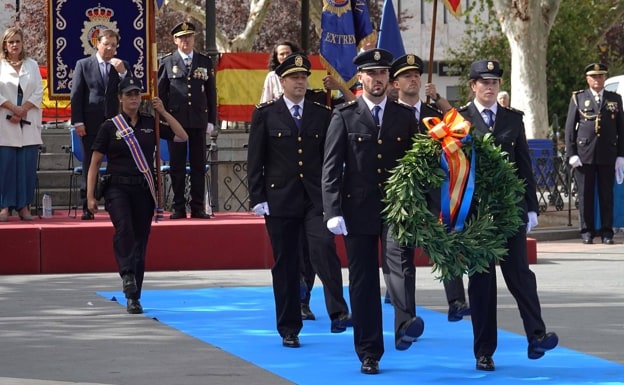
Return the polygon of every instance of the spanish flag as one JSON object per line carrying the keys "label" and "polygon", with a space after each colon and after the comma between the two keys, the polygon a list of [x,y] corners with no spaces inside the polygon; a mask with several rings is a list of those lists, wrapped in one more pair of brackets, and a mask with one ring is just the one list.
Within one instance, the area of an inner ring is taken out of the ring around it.
{"label": "spanish flag", "polygon": [[451,14],[453,14],[458,19],[462,11],[461,10],[461,0],[444,0],[444,4]]}
{"label": "spanish flag", "polygon": [[[264,80],[269,71],[268,67],[269,53],[223,53],[220,58],[217,68],[216,81],[218,105],[218,119],[228,121],[247,122],[251,121],[251,116],[256,104],[258,104],[261,96]],[[322,80],[326,73],[317,54],[308,56],[312,66],[311,74],[308,80],[309,88],[323,88]]]}

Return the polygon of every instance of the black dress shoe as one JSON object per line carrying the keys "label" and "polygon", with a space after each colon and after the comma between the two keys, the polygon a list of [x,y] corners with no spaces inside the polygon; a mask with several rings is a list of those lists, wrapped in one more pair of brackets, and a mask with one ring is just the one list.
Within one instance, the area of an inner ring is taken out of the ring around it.
{"label": "black dress shoe", "polygon": [[170,214],[170,219],[186,219],[186,212],[182,211],[173,211],[171,215]]}
{"label": "black dress shoe", "polygon": [[471,314],[471,311],[468,305],[463,301],[456,300],[452,302],[449,306],[448,315],[448,322],[456,322],[462,320],[464,316],[467,316]]}
{"label": "black dress shoe", "polygon": [[424,330],[424,322],[421,317],[415,316],[411,320],[407,321],[399,328],[397,341],[396,339],[395,343],[396,350],[404,350],[408,349],[417,338],[421,336]]}
{"label": "black dress shoe", "polygon": [[143,313],[143,309],[139,300],[137,299],[128,299],[127,302],[127,312],[130,314],[141,314]]}
{"label": "black dress shoe", "polygon": [[540,336],[530,338],[528,348],[528,359],[538,359],[544,356],[545,352],[554,348],[558,345],[558,338],[557,334],[553,332],[549,332],[544,334]]}
{"label": "black dress shoe", "polygon": [[491,356],[481,356],[477,358],[476,364],[476,368],[477,370],[486,371],[494,371],[495,369],[495,365],[493,360]]}
{"label": "black dress shoe", "polygon": [[350,314],[342,314],[337,318],[331,321],[331,333],[341,333],[345,331],[346,331],[347,327],[352,326],[352,320]]}
{"label": "black dress shoe", "polygon": [[211,217],[210,215],[204,212],[195,212],[191,213],[191,218],[202,219],[210,219]]}
{"label": "black dress shoe", "polygon": [[136,281],[134,274],[130,273],[128,273],[123,275],[122,280],[122,289],[127,299],[135,296],[138,290],[137,284]]}
{"label": "black dress shoe", "polygon": [[361,373],[366,374],[378,374],[379,372],[379,367],[378,360],[368,357],[367,357],[362,361],[361,368]]}
{"label": "black dress shoe", "polygon": [[302,320],[316,320],[315,315],[311,310],[309,306],[309,304],[303,303],[301,303],[301,314]]}
{"label": "black dress shoe", "polygon": [[593,237],[591,233],[587,232],[581,234],[581,237],[584,244],[593,244]]}
{"label": "black dress shoe", "polygon": [[300,344],[298,336],[297,336],[293,334],[290,334],[285,336],[284,335],[282,343],[284,347],[295,348],[299,348]]}
{"label": "black dress shoe", "polygon": [[614,241],[612,237],[606,237],[606,236],[602,238],[602,243],[605,244],[613,245],[614,243]]}
{"label": "black dress shoe", "polygon": [[89,211],[84,211],[81,217],[81,220],[94,220],[94,214]]}

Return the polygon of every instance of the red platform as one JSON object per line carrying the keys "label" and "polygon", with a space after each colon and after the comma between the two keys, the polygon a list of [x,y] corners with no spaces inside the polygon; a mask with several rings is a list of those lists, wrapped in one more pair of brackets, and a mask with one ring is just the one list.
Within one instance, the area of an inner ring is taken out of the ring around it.
{"label": "red platform", "polygon": [[[147,269],[151,271],[166,270],[258,269],[270,268],[273,262],[272,253],[263,218],[246,213],[218,213],[210,220],[191,219],[174,221],[166,219],[152,225],[147,257]],[[7,223],[0,223],[0,242],[3,246],[0,258],[0,274],[37,274],[107,272],[117,271],[112,249],[113,227],[106,213],[99,213],[94,221],[83,221],[78,218],[68,217],[66,211],[57,213],[52,219],[37,219],[33,222],[24,222],[13,216]],[[528,239],[529,263],[537,263],[536,240]],[[342,237],[336,237],[337,249],[343,265],[347,265]],[[418,266],[428,266],[428,260],[417,250],[415,261]]]}

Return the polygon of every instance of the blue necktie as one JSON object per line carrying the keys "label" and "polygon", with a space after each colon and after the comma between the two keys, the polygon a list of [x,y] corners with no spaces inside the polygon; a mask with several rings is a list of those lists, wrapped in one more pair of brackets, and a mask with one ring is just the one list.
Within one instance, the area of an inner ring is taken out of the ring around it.
{"label": "blue necktie", "polygon": [[381,107],[377,105],[375,105],[372,110],[372,113],[374,121],[378,128],[379,126],[380,128],[380,118],[379,114],[381,110]]}
{"label": "blue necktie", "polygon": [[484,109],[483,112],[485,116],[485,122],[488,127],[492,127],[494,123],[494,112],[489,109]]}
{"label": "blue necktie", "polygon": [[292,115],[295,121],[295,123],[298,129],[300,129],[301,125],[301,118],[302,118],[300,114],[300,106],[298,105],[294,105],[293,108],[293,113]]}

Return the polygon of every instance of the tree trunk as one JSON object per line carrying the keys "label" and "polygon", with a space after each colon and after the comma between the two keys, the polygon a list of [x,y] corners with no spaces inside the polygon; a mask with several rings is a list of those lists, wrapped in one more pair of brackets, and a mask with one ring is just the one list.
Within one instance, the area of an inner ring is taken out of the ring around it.
{"label": "tree trunk", "polygon": [[559,7],[560,0],[495,0],[494,6],[502,28],[509,42],[511,51],[511,105],[525,113],[524,120],[527,138],[547,138],[549,131],[549,122],[547,102],[547,81],[546,72],[548,37]]}

